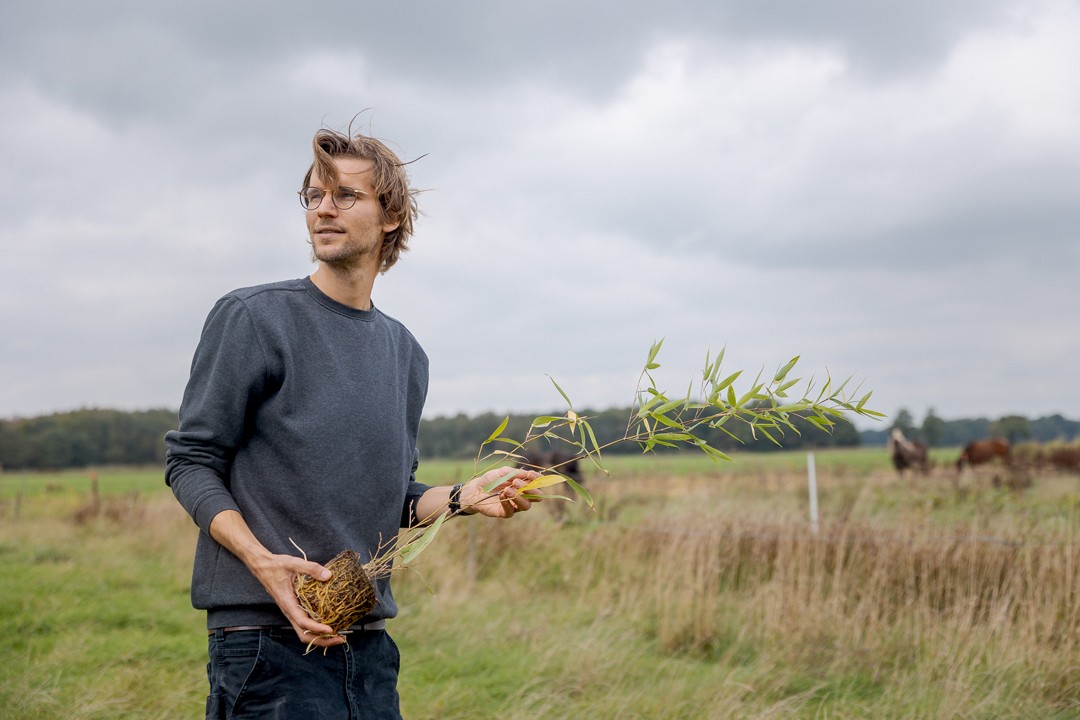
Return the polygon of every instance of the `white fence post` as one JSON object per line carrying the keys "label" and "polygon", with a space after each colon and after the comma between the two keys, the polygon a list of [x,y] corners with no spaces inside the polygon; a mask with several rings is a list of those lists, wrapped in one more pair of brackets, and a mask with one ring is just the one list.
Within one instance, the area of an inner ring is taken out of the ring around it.
{"label": "white fence post", "polygon": [[808,485],[810,514],[812,533],[816,535],[819,529],[818,516],[818,503],[816,479],[816,470],[814,452],[807,452]]}

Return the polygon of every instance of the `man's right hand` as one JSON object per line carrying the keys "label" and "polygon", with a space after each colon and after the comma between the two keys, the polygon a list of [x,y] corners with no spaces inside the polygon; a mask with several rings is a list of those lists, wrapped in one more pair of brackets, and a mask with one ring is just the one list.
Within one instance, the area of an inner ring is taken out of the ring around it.
{"label": "man's right hand", "polygon": [[210,534],[214,539],[240,559],[260,582],[284,614],[300,640],[306,645],[325,648],[341,644],[346,641],[344,636],[335,633],[331,627],[314,621],[301,606],[295,593],[295,579],[300,574],[306,574],[318,580],[325,581],[331,577],[331,572],[320,564],[293,556],[270,553],[254,535],[241,514],[233,510],[225,510],[215,516],[210,525]]}

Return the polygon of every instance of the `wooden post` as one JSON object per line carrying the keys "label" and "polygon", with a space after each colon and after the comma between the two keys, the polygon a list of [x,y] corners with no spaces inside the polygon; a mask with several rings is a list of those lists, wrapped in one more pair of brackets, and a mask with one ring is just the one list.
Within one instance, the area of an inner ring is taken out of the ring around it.
{"label": "wooden post", "polygon": [[815,457],[813,452],[807,452],[808,486],[809,497],[810,517],[812,533],[816,535],[819,529],[818,512],[818,503],[816,479],[816,474]]}

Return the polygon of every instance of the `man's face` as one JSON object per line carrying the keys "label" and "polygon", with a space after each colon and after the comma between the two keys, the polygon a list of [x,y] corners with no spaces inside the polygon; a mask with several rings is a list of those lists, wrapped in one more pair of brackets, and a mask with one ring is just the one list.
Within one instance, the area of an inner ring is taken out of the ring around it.
{"label": "man's face", "polygon": [[[397,228],[397,223],[385,221],[370,179],[372,167],[371,161],[353,157],[335,157],[334,161],[339,173],[338,183],[333,183],[321,177],[316,168],[309,181],[309,186],[323,191],[324,195],[320,203],[306,210],[306,221],[315,258],[322,263],[340,266],[373,265],[373,271],[377,271],[381,265],[381,248],[385,234]],[[332,196],[341,187],[355,191],[355,203],[347,209],[338,208]]]}

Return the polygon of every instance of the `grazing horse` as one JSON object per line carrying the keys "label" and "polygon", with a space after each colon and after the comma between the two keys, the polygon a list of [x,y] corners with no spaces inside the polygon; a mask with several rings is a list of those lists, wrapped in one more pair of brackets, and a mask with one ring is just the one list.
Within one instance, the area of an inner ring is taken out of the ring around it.
{"label": "grazing horse", "polygon": [[957,472],[962,470],[965,464],[974,467],[989,462],[995,458],[1000,458],[1005,466],[1010,466],[1011,462],[1010,445],[1007,439],[1001,438],[990,438],[992,439],[980,440],[971,442],[966,445],[956,463]]}
{"label": "grazing horse", "polygon": [[[532,449],[527,451],[517,463],[517,467],[525,469],[538,471],[544,474],[559,474],[570,478],[579,484],[585,482],[579,464],[580,456],[557,450],[544,450]],[[558,499],[550,501],[554,514],[559,520],[563,519],[566,509],[563,501]],[[560,492],[554,494],[566,494]]]}
{"label": "grazing horse", "polygon": [[1066,472],[1080,472],[1080,447],[1059,447],[1050,451],[1047,459],[1052,468],[1059,471]]}
{"label": "grazing horse", "polygon": [[889,435],[887,446],[888,453],[897,472],[902,475],[904,470],[911,468],[925,474],[929,471],[928,452],[927,446],[921,442],[908,440],[899,428],[894,428]]}

